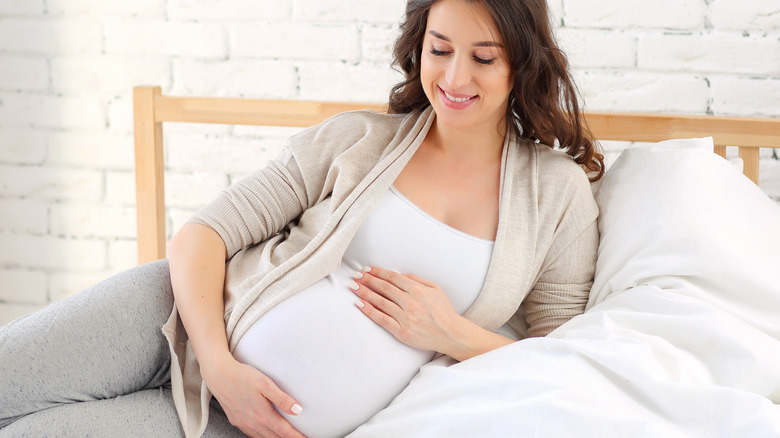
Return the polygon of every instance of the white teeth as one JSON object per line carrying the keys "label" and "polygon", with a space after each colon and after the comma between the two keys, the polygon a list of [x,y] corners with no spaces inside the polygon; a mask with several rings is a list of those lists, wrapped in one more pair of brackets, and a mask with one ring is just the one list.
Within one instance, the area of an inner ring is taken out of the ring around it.
{"label": "white teeth", "polygon": [[461,103],[470,100],[470,98],[457,98],[445,92],[444,93],[448,99],[454,102]]}

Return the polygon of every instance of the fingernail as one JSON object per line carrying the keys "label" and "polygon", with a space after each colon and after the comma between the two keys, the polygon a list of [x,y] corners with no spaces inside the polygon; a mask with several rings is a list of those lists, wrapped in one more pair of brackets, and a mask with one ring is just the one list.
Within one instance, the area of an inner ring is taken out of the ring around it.
{"label": "fingernail", "polygon": [[362,300],[360,300],[356,302],[356,305],[360,308],[364,308],[364,302],[363,304]]}
{"label": "fingernail", "polygon": [[371,272],[371,267],[370,267],[367,266],[362,268],[362,271],[367,272]]}
{"label": "fingernail", "polygon": [[291,410],[293,414],[298,415],[302,413],[303,409],[300,405],[296,403],[292,406]]}
{"label": "fingernail", "polygon": [[355,291],[358,290],[359,286],[356,282],[353,281],[350,286],[350,289],[355,290]]}
{"label": "fingernail", "polygon": [[353,273],[352,277],[356,279],[359,279],[363,277],[363,275],[360,271]]}

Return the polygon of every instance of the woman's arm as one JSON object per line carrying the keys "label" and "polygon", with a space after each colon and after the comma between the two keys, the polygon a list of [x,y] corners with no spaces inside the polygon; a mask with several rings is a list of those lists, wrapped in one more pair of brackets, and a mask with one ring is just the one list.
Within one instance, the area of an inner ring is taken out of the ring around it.
{"label": "woman's arm", "polygon": [[271,402],[289,414],[298,415],[302,409],[293,398],[281,391],[269,378],[253,367],[242,364],[235,360],[229,351],[223,314],[224,310],[223,291],[225,275],[226,246],[219,234],[207,226],[195,223],[187,223],[169,241],[168,248],[171,279],[176,306],[198,360],[202,377],[225,411],[231,423],[250,436],[257,437],[269,436],[304,437],[273,409]]}
{"label": "woman's arm", "polygon": [[177,308],[199,362],[202,370],[207,370],[211,362],[219,360],[230,354],[225,333],[223,292],[225,272],[226,249],[222,238],[213,230],[207,226],[195,223],[187,223],[172,237],[167,246],[174,297]]}
{"label": "woman's arm", "polygon": [[528,337],[545,336],[570,319],[584,312],[593,282],[599,241],[598,225],[595,219],[560,251],[546,266],[533,288],[525,299],[526,319],[529,326]]}
{"label": "woman's arm", "polygon": [[599,244],[598,217],[599,211],[589,181],[581,169],[573,168],[571,172],[564,174],[553,171],[544,172],[539,185],[551,192],[547,197],[547,202],[539,208],[546,213],[538,221],[556,225],[540,268],[536,282],[524,300],[525,316],[528,327],[527,336],[532,337],[545,336],[570,319],[584,312],[594,277]]}

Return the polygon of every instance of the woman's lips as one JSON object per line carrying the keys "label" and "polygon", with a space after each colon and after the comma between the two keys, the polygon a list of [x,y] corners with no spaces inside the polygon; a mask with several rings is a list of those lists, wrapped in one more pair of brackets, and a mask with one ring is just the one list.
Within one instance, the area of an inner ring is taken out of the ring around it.
{"label": "woman's lips", "polygon": [[452,94],[445,91],[440,87],[438,87],[440,93],[441,99],[446,106],[450,108],[457,109],[464,109],[471,105],[479,96],[474,95],[470,96],[468,95]]}

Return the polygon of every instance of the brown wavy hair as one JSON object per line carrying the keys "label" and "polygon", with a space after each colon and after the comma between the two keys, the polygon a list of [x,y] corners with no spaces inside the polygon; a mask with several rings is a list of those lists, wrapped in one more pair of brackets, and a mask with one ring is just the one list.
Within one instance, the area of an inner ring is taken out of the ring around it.
{"label": "brown wavy hair", "polygon": [[[568,60],[555,41],[550,24],[546,0],[463,0],[471,3],[480,2],[488,10],[500,35],[514,80],[506,112],[508,125],[519,138],[563,149],[591,175],[591,182],[600,179],[605,172],[604,159],[598,144],[593,138],[581,111],[576,87],[569,71]],[[429,9],[439,0],[408,0],[405,17],[400,26],[401,33],[393,48],[393,66],[405,73],[405,80],[397,84],[391,89],[388,106],[391,113],[406,113],[421,110],[430,104],[423,90],[420,76],[423,38],[426,30]]]}

